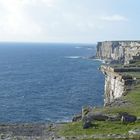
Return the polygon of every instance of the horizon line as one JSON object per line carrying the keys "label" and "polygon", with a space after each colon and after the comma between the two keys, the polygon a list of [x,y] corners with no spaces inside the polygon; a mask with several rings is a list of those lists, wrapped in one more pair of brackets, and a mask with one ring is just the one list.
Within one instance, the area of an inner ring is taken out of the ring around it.
{"label": "horizon line", "polygon": [[89,42],[49,42],[45,41],[47,42],[43,41],[42,42],[40,41],[0,41],[0,43],[27,43],[40,44],[97,44],[97,42],[95,43],[94,41],[93,43]]}

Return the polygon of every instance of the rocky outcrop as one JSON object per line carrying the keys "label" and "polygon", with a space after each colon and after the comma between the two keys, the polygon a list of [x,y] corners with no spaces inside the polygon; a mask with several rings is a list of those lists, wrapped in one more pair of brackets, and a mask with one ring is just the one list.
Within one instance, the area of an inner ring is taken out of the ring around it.
{"label": "rocky outcrop", "polygon": [[96,58],[104,60],[109,63],[119,63],[130,64],[128,63],[135,58],[132,57],[136,56],[139,56],[140,54],[140,41],[107,41],[103,42],[99,42],[98,41],[97,48]]}

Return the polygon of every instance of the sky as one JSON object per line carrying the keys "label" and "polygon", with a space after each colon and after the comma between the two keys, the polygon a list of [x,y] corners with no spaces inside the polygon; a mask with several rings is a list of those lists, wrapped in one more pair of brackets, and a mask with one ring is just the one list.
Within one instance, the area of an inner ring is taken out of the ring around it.
{"label": "sky", "polygon": [[112,40],[139,40],[140,34],[140,7],[140,0],[0,0],[0,41],[5,42],[9,41],[10,42],[51,42],[88,43],[95,43],[99,41]]}

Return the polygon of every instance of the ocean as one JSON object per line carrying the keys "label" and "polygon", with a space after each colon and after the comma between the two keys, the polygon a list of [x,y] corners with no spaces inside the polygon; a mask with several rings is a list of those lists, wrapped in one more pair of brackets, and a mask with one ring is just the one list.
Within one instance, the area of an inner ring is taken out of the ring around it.
{"label": "ocean", "polygon": [[98,69],[102,62],[96,60],[84,59],[81,57],[85,57],[95,55],[96,50],[94,44],[92,49],[92,47],[86,47],[82,44],[68,44],[34,43],[1,43],[0,46],[0,122],[19,123],[28,122],[26,123],[35,122],[60,122],[72,120],[71,119],[73,115],[80,112],[82,107],[87,105],[94,106],[103,106],[104,81],[104,76]]}

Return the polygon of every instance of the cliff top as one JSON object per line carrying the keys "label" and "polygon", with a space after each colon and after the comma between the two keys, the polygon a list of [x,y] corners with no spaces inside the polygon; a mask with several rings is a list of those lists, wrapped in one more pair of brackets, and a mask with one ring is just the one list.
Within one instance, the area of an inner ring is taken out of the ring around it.
{"label": "cliff top", "polygon": [[[119,113],[128,113],[135,116],[140,117],[140,67],[140,60],[138,60],[130,64],[124,65],[120,64],[110,65],[104,65],[100,67],[102,68],[105,73],[109,73],[108,80],[112,76],[110,75],[114,75],[114,79],[115,79],[120,76],[119,80],[121,81],[126,80],[130,81],[132,80],[136,81],[130,89],[129,87],[129,89],[125,95],[120,98],[115,100],[112,104],[112,105],[104,107],[99,107],[93,108],[92,113],[94,114],[98,113],[111,115],[115,116]],[[64,125],[58,133],[62,136],[73,138],[75,137],[81,139],[90,140],[90,139],[95,137],[102,140],[102,139],[106,140],[111,139],[115,139],[113,136],[119,135],[117,139],[129,139],[129,131],[135,129],[140,129],[140,121],[136,122],[137,123],[124,124],[119,121],[96,121],[94,120],[93,122],[94,126],[88,129],[83,129],[82,124],[83,126],[83,121],[76,122],[72,122]],[[134,135],[131,139],[137,139]],[[106,74],[106,78],[107,76],[108,74]],[[116,87],[114,88],[118,88],[120,87]],[[114,81],[115,84],[115,80],[112,81]],[[120,84],[124,85],[121,83],[120,83]],[[107,136],[110,135],[110,137]],[[140,138],[139,136],[138,139]]]}
{"label": "cliff top", "polygon": [[104,41],[98,41],[98,43],[109,42],[115,43],[118,42],[126,42],[131,43],[132,42],[136,42],[140,43],[140,40],[108,40]]}

